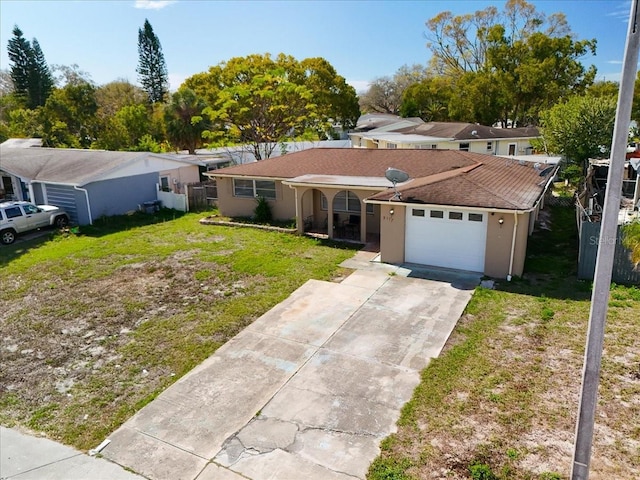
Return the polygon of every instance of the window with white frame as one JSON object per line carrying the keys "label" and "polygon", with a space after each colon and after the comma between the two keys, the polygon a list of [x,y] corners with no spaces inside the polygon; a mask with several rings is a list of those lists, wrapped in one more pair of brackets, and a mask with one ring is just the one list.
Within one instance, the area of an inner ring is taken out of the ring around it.
{"label": "window with white frame", "polygon": [[160,179],[160,190],[165,192],[169,192],[171,191],[169,179],[169,176],[161,176]]}
{"label": "window with white frame", "polygon": [[276,198],[275,181],[263,180],[237,179],[233,179],[234,192],[234,196],[238,197],[247,198],[263,197],[272,200]]}
{"label": "window with white frame", "polygon": [[468,142],[461,142],[459,145],[459,150],[462,151],[469,151],[470,145]]}
{"label": "window with white frame", "polygon": [[488,151],[492,151],[493,149],[493,143],[492,141],[488,141],[487,143],[486,150]]}
{"label": "window with white frame", "polygon": [[393,143],[387,143],[386,146],[387,149],[397,149],[397,144]]}

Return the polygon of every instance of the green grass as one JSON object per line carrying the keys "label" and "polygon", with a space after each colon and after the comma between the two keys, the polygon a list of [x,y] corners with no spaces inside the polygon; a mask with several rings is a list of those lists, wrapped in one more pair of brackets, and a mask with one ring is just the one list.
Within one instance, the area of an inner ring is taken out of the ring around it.
{"label": "green grass", "polygon": [[352,247],[289,234],[254,229],[200,225],[201,214],[180,215],[169,210],[153,215],[138,215],[102,219],[91,227],[81,227],[79,234],[57,234],[0,248],[0,277],[3,285],[0,294],[0,359],[0,424],[33,429],[81,449],[92,448],[169,385],[196,366],[248,324],[289,295],[310,278],[328,280],[344,273],[337,265],[355,252]]}
{"label": "green grass", "polygon": [[[430,478],[435,471],[439,478],[474,479],[543,479],[568,478],[571,459],[563,452],[573,441],[587,323],[589,316],[591,283],[576,280],[576,238],[573,209],[553,208],[551,231],[536,232],[530,239],[524,276],[509,283],[498,281],[495,290],[478,288],[443,351],[422,373],[422,381],[402,411],[397,432],[381,443],[382,452],[369,469],[368,478],[373,480]],[[598,412],[599,427],[607,434],[596,435],[592,473],[605,478],[636,478],[640,469],[640,430],[637,426],[640,406],[634,399],[640,394],[640,342],[637,332],[640,325],[640,288],[612,285]]]}

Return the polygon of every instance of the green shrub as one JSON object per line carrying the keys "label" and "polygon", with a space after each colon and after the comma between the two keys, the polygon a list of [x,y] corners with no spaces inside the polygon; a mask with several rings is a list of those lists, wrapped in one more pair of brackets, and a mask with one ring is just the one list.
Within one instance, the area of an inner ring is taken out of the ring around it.
{"label": "green shrub", "polygon": [[257,205],[254,211],[255,219],[258,223],[262,223],[267,224],[271,223],[273,219],[271,209],[269,204],[265,197],[260,196],[256,198]]}
{"label": "green shrub", "polygon": [[494,474],[489,466],[485,464],[475,464],[468,467],[471,474],[471,478],[474,480],[498,480],[498,477]]}
{"label": "green shrub", "polygon": [[412,478],[404,472],[412,466],[411,462],[407,459],[398,460],[392,457],[385,458],[379,457],[371,464],[367,477],[371,480],[409,480]]}
{"label": "green shrub", "polygon": [[637,266],[640,262],[640,221],[637,220],[622,227],[622,245],[630,251],[630,260]]}

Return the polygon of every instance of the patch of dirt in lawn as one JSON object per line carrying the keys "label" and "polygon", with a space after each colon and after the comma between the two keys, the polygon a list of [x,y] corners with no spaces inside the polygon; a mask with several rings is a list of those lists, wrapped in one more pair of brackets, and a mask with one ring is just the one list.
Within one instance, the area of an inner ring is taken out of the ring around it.
{"label": "patch of dirt in lawn", "polygon": [[[3,318],[0,327],[0,424],[17,425],[51,433],[53,437],[65,437],[68,443],[90,447],[95,438],[81,439],[86,422],[105,422],[105,431],[121,406],[119,401],[127,397],[127,404],[143,401],[147,396],[171,383],[178,372],[170,371],[161,357],[163,353],[162,335],[155,351],[137,354],[135,348],[144,348],[144,343],[135,334],[140,329],[166,325],[165,333],[167,340],[199,342],[196,330],[203,320],[191,321],[189,312],[200,311],[205,321],[219,300],[244,296],[249,282],[218,264],[202,262],[197,259],[198,251],[186,251],[160,261],[124,265],[108,275],[88,281],[70,278],[61,279],[52,273],[42,273],[45,280],[24,292],[20,277],[7,279],[0,306]],[[235,332],[231,329],[210,336],[202,335],[201,341],[210,347]],[[69,432],[63,423],[78,422],[77,432]],[[260,284],[260,279],[250,278],[252,284]],[[125,346],[133,348],[126,354]]]}
{"label": "patch of dirt in lawn", "polygon": [[[484,373],[462,373],[462,381],[453,385],[442,403],[419,414],[413,426],[400,428],[390,450],[412,461],[413,466],[408,471],[412,478],[447,479],[467,479],[472,477],[469,466],[481,464],[489,467],[496,477],[477,476],[472,478],[520,479],[567,478],[571,467],[583,357],[580,347],[585,337],[585,326],[562,321],[562,312],[556,312],[558,319],[541,320],[535,318],[536,304],[505,308],[505,319],[496,326],[496,333],[488,335],[481,348],[487,364]],[[640,341],[621,325],[638,326],[637,315],[640,310],[635,304],[635,312],[623,319],[612,318],[607,339],[609,358],[603,365],[600,397],[594,437],[591,479],[615,479],[640,478],[640,427],[638,423],[640,383]],[[443,354],[468,340],[468,332],[472,324],[482,320],[477,316],[466,314],[461,319],[444,349]],[[616,355],[612,351],[614,345],[622,345],[620,354]]]}

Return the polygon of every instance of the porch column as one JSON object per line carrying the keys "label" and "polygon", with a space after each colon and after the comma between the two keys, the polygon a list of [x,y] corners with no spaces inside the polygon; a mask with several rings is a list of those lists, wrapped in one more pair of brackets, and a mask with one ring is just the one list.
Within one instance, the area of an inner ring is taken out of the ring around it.
{"label": "porch column", "polygon": [[297,187],[291,187],[294,189],[295,199],[296,224],[297,232],[300,236],[304,234],[304,220],[302,217],[303,208],[302,207],[302,199],[304,192],[300,195]]}
{"label": "porch column", "polygon": [[363,200],[360,200],[361,211],[360,216],[360,229],[359,227],[360,235],[360,242],[364,244],[366,243],[366,238],[367,234],[366,229],[367,224],[366,219],[366,205]]}
{"label": "porch column", "polygon": [[327,200],[327,233],[329,239],[334,239],[333,209],[333,202],[336,192],[332,190],[329,195],[329,192],[323,191],[322,192]]}

